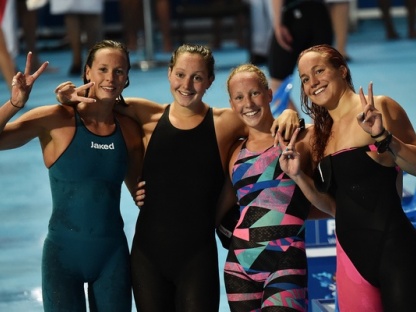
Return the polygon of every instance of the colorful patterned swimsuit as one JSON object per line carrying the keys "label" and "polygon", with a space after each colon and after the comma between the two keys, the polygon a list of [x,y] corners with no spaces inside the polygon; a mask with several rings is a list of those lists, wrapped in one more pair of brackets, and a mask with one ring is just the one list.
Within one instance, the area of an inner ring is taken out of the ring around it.
{"label": "colorful patterned swimsuit", "polygon": [[233,168],[232,181],[237,194],[241,213],[240,219],[234,231],[225,267],[225,282],[229,304],[232,311],[258,311],[262,308],[271,307],[284,307],[291,308],[295,311],[305,311],[307,302],[307,266],[305,250],[305,231],[304,222],[307,217],[310,205],[297,185],[287,176],[282,171],[279,165],[280,147],[271,147],[260,153],[254,153],[247,150],[244,143]]}

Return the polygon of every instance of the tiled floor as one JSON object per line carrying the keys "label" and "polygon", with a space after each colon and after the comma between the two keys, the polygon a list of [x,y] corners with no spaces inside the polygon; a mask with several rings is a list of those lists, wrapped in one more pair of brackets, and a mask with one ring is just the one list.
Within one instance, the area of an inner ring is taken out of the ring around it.
{"label": "tiled floor", "polygon": [[[48,177],[42,161],[39,145],[36,140],[19,149],[0,152],[0,311],[11,312],[31,312],[42,311],[41,297],[40,264],[43,240],[46,233],[51,204]],[[356,88],[366,85],[373,80],[375,93],[389,95],[398,101],[406,110],[412,122],[416,126],[416,99],[414,91],[416,84],[414,77],[416,70],[416,42],[405,39],[389,42],[385,41],[381,23],[377,20],[368,20],[359,24],[356,32],[351,34],[348,51],[353,60],[350,64]],[[66,75],[70,65],[70,55],[68,51],[42,52],[41,59],[50,61],[50,66],[58,68],[58,72],[44,74],[36,83],[28,107],[56,103],[53,91],[57,84],[70,79]],[[159,102],[169,102],[171,98],[166,77],[166,66],[151,69],[145,72],[133,68],[130,79],[132,84],[125,92],[125,96],[135,96],[146,97]],[[218,67],[214,84],[207,93],[205,99],[207,103],[217,107],[228,107],[228,102],[225,86],[225,81],[231,67],[239,63],[247,61],[247,52],[229,46],[215,53]],[[131,240],[138,211],[124,189],[122,201],[122,209],[127,237]],[[8,100],[8,91],[4,82],[0,80],[0,92],[3,101]],[[228,311],[224,289],[221,288],[221,311]],[[296,77],[292,95],[296,102],[299,98],[299,86]],[[405,38],[404,20],[397,20],[397,25]],[[220,248],[220,268],[224,267],[225,251]],[[156,60],[167,61],[169,55],[156,55]],[[18,56],[18,67],[23,68],[24,56]],[[132,55],[133,61],[138,61],[137,55]],[[76,84],[82,82],[75,79]],[[414,191],[413,184],[410,191]],[[165,94],[159,91],[166,90]]]}

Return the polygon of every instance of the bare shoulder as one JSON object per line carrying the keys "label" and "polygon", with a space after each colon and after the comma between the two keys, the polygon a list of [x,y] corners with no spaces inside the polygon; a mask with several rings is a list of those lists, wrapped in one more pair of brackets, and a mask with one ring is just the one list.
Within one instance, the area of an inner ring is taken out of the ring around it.
{"label": "bare shoulder", "polygon": [[213,108],[213,112],[214,118],[218,119],[217,120],[222,122],[223,121],[225,122],[234,121],[238,123],[242,123],[234,111],[230,108]]}
{"label": "bare shoulder", "polygon": [[117,105],[115,109],[118,112],[124,115],[126,115],[134,119],[141,124],[147,123],[151,121],[155,121],[154,119],[158,120],[168,104],[163,105],[153,101],[143,98],[125,98],[126,105]]}
{"label": "bare shoulder", "polygon": [[21,120],[35,119],[38,120],[45,120],[45,118],[52,117],[57,119],[62,118],[71,118],[74,114],[74,109],[73,107],[57,104],[47,105],[37,107],[29,110],[29,111],[22,115]]}
{"label": "bare shoulder", "polygon": [[128,106],[135,107],[133,108],[147,111],[155,113],[163,111],[167,105],[167,104],[162,105],[162,104],[143,98],[125,98],[125,101],[127,105]]}
{"label": "bare shoulder", "polygon": [[383,113],[393,113],[395,112],[400,113],[404,112],[404,110],[398,102],[392,98],[388,96],[384,95],[377,95],[379,96],[374,96],[374,103],[375,107]]}
{"label": "bare shoulder", "polygon": [[218,108],[214,107],[212,108],[214,116],[218,116],[217,117],[224,115],[223,114],[233,113],[231,109],[232,108]]}
{"label": "bare shoulder", "polygon": [[228,131],[237,131],[241,137],[241,135],[246,135],[245,125],[243,123],[234,111],[230,108],[213,108],[214,121],[216,125],[216,127],[221,128],[221,130]]}
{"label": "bare shoulder", "polygon": [[393,98],[384,95],[374,96],[374,104],[377,109],[382,113],[384,120],[385,118],[387,122],[393,121],[391,120],[396,120],[400,122],[402,118],[406,118],[407,120],[407,114],[403,107],[395,100]]}

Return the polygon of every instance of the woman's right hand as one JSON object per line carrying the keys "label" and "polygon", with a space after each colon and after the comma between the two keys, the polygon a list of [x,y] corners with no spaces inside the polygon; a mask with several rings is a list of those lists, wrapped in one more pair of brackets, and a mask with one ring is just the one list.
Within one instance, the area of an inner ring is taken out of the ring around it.
{"label": "woman's right hand", "polygon": [[134,198],[134,200],[137,206],[140,207],[144,205],[145,193],[145,181],[140,181],[137,185],[137,189]]}
{"label": "woman's right hand", "polygon": [[16,74],[13,78],[11,85],[12,85],[10,101],[12,105],[19,108],[23,108],[26,103],[28,99],[33,86],[36,80],[43,72],[48,66],[49,62],[45,62],[32,74],[30,74],[31,63],[33,54],[32,52],[28,52],[26,62],[24,73],[20,72],[16,73]]}
{"label": "woman's right hand", "polygon": [[282,170],[289,176],[293,179],[295,177],[301,172],[300,165],[300,155],[295,148],[297,137],[300,131],[300,128],[297,128],[293,134],[288,144],[286,144],[281,134],[279,132],[278,135],[279,141],[279,145],[282,151],[281,155],[279,158],[279,164]]}
{"label": "woman's right hand", "polygon": [[94,82],[90,82],[79,87],[76,87],[71,81],[67,81],[58,85],[54,92],[55,92],[57,101],[64,105],[75,105],[80,102],[89,103],[93,103],[97,101],[92,98],[84,97],[85,92],[84,91],[88,89],[94,85]]}

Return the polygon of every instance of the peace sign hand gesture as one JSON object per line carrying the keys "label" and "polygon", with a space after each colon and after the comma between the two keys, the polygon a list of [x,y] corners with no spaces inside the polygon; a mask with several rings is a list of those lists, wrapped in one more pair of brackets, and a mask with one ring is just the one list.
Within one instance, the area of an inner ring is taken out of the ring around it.
{"label": "peace sign hand gesture", "polygon": [[296,152],[295,147],[297,136],[300,132],[300,128],[297,128],[294,132],[289,142],[286,146],[283,138],[279,132],[278,134],[279,142],[282,152],[279,161],[280,167],[288,176],[292,178],[296,176],[301,172],[300,165],[300,154]]}
{"label": "peace sign hand gesture", "polygon": [[56,98],[61,104],[66,105],[75,105],[81,102],[88,103],[92,103],[96,101],[94,98],[85,97],[78,94],[85,94],[85,91],[93,86],[95,82],[90,82],[79,87],[76,87],[71,81],[67,81],[57,86],[55,90]]}
{"label": "peace sign hand gesture", "polygon": [[13,78],[12,83],[11,96],[10,101],[13,106],[17,108],[23,108],[27,101],[34,83],[36,80],[46,68],[50,62],[45,62],[41,65],[37,71],[30,75],[31,62],[32,58],[32,52],[28,52],[24,73],[18,72]]}
{"label": "peace sign hand gesture", "polygon": [[374,83],[370,82],[368,88],[368,102],[364,94],[362,87],[360,87],[359,93],[360,99],[362,104],[363,112],[357,116],[357,120],[360,126],[368,133],[373,136],[377,136],[379,134],[384,132],[384,130],[382,118],[382,114],[376,109],[374,105],[373,88],[373,84]]}

